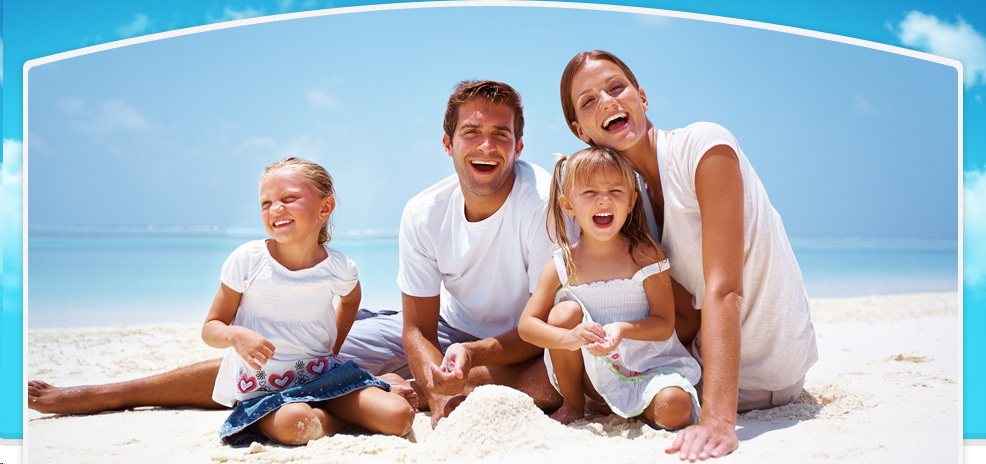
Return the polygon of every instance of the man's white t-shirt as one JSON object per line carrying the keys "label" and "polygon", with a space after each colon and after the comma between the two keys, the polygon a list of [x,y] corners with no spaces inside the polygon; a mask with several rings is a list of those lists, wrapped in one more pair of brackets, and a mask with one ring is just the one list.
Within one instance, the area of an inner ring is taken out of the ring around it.
{"label": "man's white t-shirt", "polygon": [[507,199],[497,212],[482,221],[470,222],[466,220],[464,199],[457,176],[453,175],[435,184],[409,200],[402,214],[399,237],[399,269],[397,283],[403,293],[417,297],[441,296],[440,316],[452,327],[479,338],[490,338],[517,327],[521,313],[536,285],[541,270],[550,257],[555,247],[549,240],[546,230],[546,214],[550,188],[550,174],[540,167],[518,160],[514,162],[515,181]]}

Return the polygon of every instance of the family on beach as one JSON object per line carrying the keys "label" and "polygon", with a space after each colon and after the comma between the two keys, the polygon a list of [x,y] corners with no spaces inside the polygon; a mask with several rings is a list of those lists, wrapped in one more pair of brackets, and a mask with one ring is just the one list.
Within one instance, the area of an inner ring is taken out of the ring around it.
{"label": "family on beach", "polygon": [[433,425],[452,412],[477,385],[501,384],[527,393],[551,417],[568,425],[590,411],[640,419],[655,427],[680,431],[665,451],[691,461],[723,456],[737,448],[736,412],[786,405],[800,396],[806,373],[818,356],[803,279],[780,218],[732,133],[713,123],[696,123],[677,130],[660,130],[647,118],[648,98],[628,66],[613,54],[598,50],[576,54],[562,73],[560,96],[570,130],[590,147],[557,160],[552,173],[522,160],[524,119],[520,95],[506,83],[469,80],[456,85],[445,112],[443,144],[456,172],[408,200],[400,220],[398,284],[402,293],[402,312],[359,310],[361,291],[356,264],[328,245],[336,199],[330,174],[318,164],[290,157],[267,166],[259,181],[260,214],[269,237],[237,247],[222,266],[219,289],[203,326],[202,339],[212,347],[227,348],[226,356],[149,377],[113,384],[59,387],[35,380],[28,382],[28,407],[45,413],[89,413],[142,406],[234,408],[219,432],[224,442],[236,445],[264,439],[299,445],[356,424],[370,432],[402,436],[410,432],[416,409],[429,409]]}

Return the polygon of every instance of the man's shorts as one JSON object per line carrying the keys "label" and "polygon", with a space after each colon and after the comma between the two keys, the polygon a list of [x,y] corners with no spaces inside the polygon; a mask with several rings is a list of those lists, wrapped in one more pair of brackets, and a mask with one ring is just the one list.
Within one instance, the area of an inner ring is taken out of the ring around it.
{"label": "man's shorts", "polygon": [[[353,360],[363,369],[374,375],[389,373],[395,373],[405,378],[412,378],[402,341],[403,323],[403,315],[401,311],[386,310],[374,312],[366,309],[360,309],[356,319],[338,355],[345,360]],[[444,319],[439,318],[438,336],[442,353],[452,344],[478,340],[478,338],[449,326]]]}

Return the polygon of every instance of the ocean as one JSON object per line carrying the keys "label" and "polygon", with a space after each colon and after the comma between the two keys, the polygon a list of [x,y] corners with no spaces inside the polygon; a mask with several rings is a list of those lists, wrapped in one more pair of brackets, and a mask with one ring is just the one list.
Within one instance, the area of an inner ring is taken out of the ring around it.
{"label": "ocean", "polygon": [[[231,251],[246,241],[267,237],[262,230],[222,230],[215,228],[180,228],[134,227],[109,230],[80,228],[34,228],[28,231],[27,266],[25,272],[26,315],[29,328],[96,326],[169,322],[190,323],[202,322],[219,287],[219,273],[222,263]],[[956,240],[892,239],[791,239],[810,298],[858,296],[880,294],[959,291],[958,248]],[[337,233],[329,245],[343,252],[358,264],[363,292],[362,308],[378,309],[399,308],[400,292],[396,285],[397,263],[397,239],[394,233],[372,231],[359,233]]]}

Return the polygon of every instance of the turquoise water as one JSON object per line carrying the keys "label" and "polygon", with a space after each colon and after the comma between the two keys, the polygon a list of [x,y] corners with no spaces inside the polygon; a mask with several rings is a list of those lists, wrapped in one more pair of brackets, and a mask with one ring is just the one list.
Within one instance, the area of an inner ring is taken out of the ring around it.
{"label": "turquoise water", "polygon": [[[26,280],[28,326],[32,328],[170,322],[196,323],[203,320],[219,285],[219,269],[230,252],[244,242],[264,236],[262,231],[222,231],[210,229],[175,229],[167,230],[137,228],[110,232],[93,230],[42,230],[29,232]],[[794,246],[810,297],[839,297],[876,294],[958,291],[958,254],[956,241],[899,240],[893,241],[857,240],[793,240]],[[400,307],[400,293],[396,285],[397,261],[397,240],[394,234],[337,234],[330,245],[346,254],[357,263],[360,271],[364,307],[379,309]]]}

